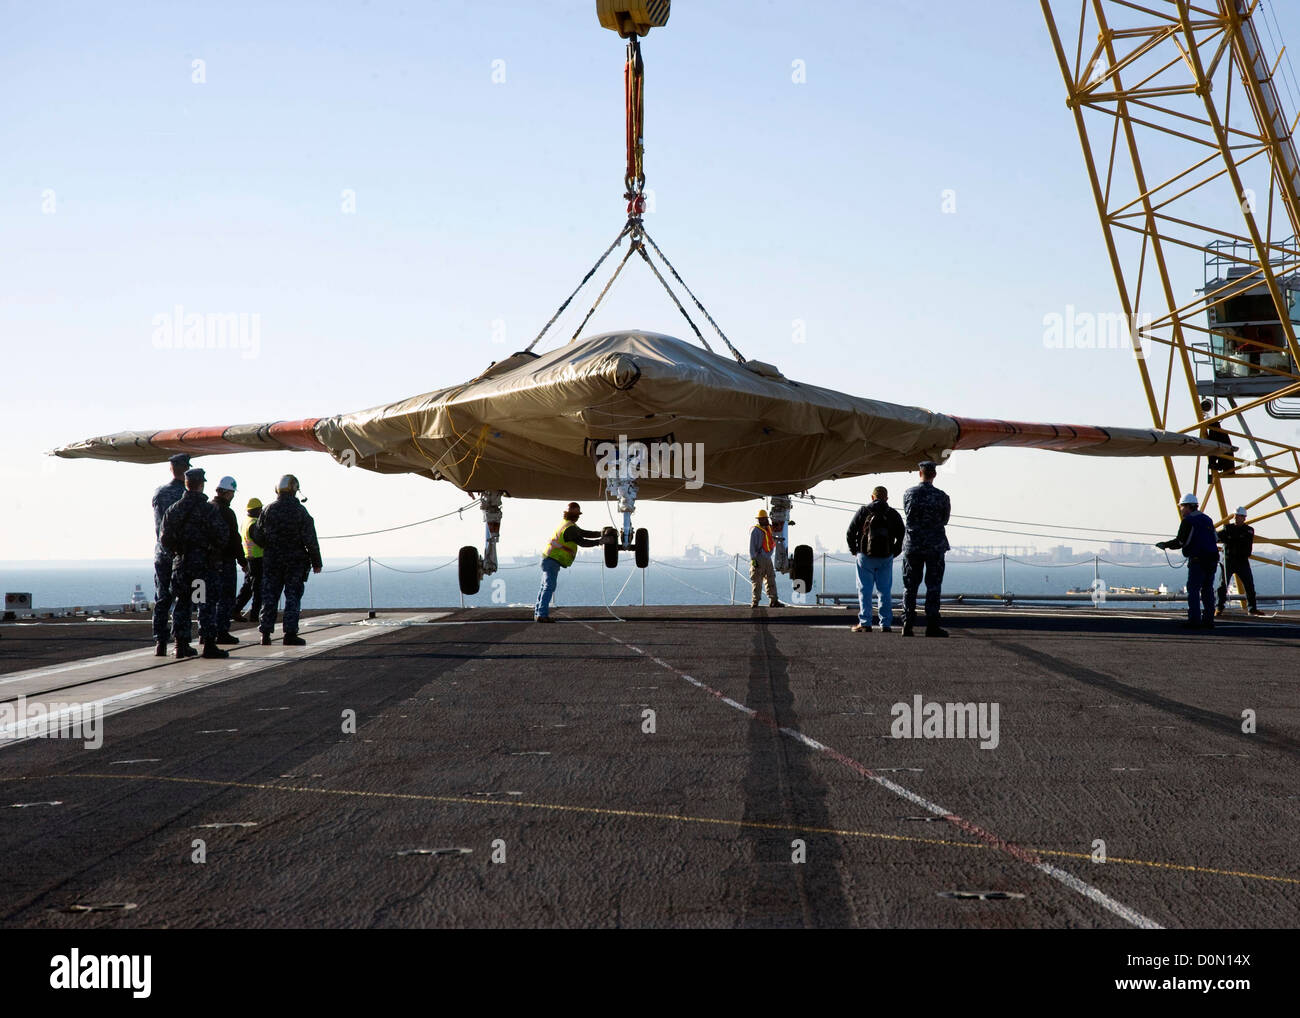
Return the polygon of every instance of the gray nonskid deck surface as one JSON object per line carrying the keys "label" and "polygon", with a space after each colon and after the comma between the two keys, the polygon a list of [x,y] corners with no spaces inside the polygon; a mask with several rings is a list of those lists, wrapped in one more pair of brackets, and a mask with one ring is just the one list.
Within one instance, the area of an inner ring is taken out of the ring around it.
{"label": "gray nonskid deck surface", "polygon": [[[379,635],[107,717],[101,750],[64,740],[32,739],[0,754],[0,924],[40,928],[481,926],[896,927],[1288,927],[1300,921],[1298,626],[1240,620],[1205,634],[1180,632],[1167,614],[952,610],[948,641],[851,634],[843,610],[633,609],[562,609],[560,625],[536,626],[519,610],[461,610],[427,624],[378,626]],[[923,701],[999,704],[998,747],[982,750],[976,740],[890,738],[892,705]],[[997,891],[1025,897],[969,901],[939,896],[943,891]],[[125,902],[134,910],[71,914],[65,906]],[[1258,733],[1242,733],[1242,711],[1255,711]],[[356,712],[356,734],[343,731],[347,711]],[[1091,861],[1104,840],[1107,863]]]}

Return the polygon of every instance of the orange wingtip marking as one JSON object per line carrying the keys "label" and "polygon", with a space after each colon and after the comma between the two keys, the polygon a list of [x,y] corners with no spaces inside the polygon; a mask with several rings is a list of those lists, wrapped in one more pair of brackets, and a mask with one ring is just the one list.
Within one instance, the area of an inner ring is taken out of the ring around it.
{"label": "orange wingtip marking", "polygon": [[[225,436],[231,426],[213,426],[166,430],[155,433],[149,443],[157,448],[194,453],[218,454],[254,451],[258,446],[229,441]],[[314,428],[321,418],[311,418],[294,421],[277,422],[266,426],[266,433],[284,448],[305,451],[327,451],[326,447],[315,437]]]}
{"label": "orange wingtip marking", "polygon": [[154,434],[150,440],[150,444],[158,447],[193,453],[218,453],[240,451],[242,447],[237,446],[224,439],[225,426],[220,427],[200,427],[168,430]]}
{"label": "orange wingtip marking", "polygon": [[322,418],[312,418],[295,421],[281,422],[270,425],[269,434],[288,448],[307,451],[327,451],[326,447],[315,437],[314,428]]}
{"label": "orange wingtip marking", "polygon": [[960,434],[954,447],[958,449],[975,449],[993,445],[1001,445],[1056,449],[1074,449],[1107,443],[1110,439],[1105,431],[1094,426],[1054,424],[954,417],[960,428]]}

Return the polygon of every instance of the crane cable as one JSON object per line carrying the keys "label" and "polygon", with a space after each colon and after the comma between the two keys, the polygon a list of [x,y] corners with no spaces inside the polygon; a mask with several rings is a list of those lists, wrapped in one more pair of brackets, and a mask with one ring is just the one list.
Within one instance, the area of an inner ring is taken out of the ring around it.
{"label": "crane cable", "polygon": [[664,288],[703,346],[712,353],[712,348],[665,277],[654,264],[646,248],[647,243],[719,336],[736,361],[744,366],[746,359],[731,342],[659,247],[644,229],[642,217],[646,209],[644,157],[644,66],[637,34],[628,36],[627,55],[624,71],[626,164],[624,182],[628,219],[619,234],[525,350],[531,352],[626,235],[631,237],[629,249],[571,337],[569,343],[576,341],[608,293],[633,253],[638,253]]}
{"label": "crane cable", "polygon": [[627,57],[624,73],[625,91],[627,165],[625,175],[625,197],[628,201],[627,210],[630,219],[639,219],[645,209],[644,189],[645,179],[643,162],[644,154],[644,66],[640,50],[638,36],[634,33],[628,38]]}

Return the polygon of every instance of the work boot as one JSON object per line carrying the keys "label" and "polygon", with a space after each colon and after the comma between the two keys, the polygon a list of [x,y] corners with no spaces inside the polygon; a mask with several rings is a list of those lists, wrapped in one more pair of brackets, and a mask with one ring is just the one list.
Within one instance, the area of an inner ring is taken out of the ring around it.
{"label": "work boot", "polygon": [[851,632],[855,633],[870,632],[870,628],[865,626],[861,623],[857,623],[851,628]]}
{"label": "work boot", "polygon": [[787,606],[778,600],[771,601],[769,606],[772,608],[783,608]]}
{"label": "work boot", "polygon": [[890,633],[893,631],[891,626],[883,625],[880,630],[880,632],[885,633]]}
{"label": "work boot", "polygon": [[554,619],[548,616],[535,616],[533,620],[537,623],[554,623]]}
{"label": "work boot", "polygon": [[269,633],[261,633],[260,646],[272,646],[272,641]]}
{"label": "work boot", "polygon": [[1251,607],[1249,610],[1249,614],[1253,616],[1263,616],[1264,614],[1261,610],[1256,607]]}
{"label": "work boot", "polygon": [[295,633],[292,634],[285,634],[282,641],[285,646],[306,646],[306,641]]}
{"label": "work boot", "polygon": [[1217,618],[1223,616],[1225,609],[1221,607],[1216,609],[1214,616]]}
{"label": "work boot", "polygon": [[234,637],[229,631],[225,631],[218,634],[215,641],[218,644],[232,645],[241,643],[238,637]]}
{"label": "work boot", "polygon": [[901,635],[905,637],[910,637],[914,636],[914,624],[909,621],[904,623]]}
{"label": "work boot", "polygon": [[167,657],[167,641],[163,640],[157,640],[155,643],[155,656],[160,657]]}
{"label": "work boot", "polygon": [[206,659],[220,659],[229,657],[229,652],[223,650],[218,647],[214,639],[208,638],[201,641],[203,648],[201,656]]}
{"label": "work boot", "polygon": [[937,625],[927,625],[925,632],[925,637],[947,637],[950,635],[948,631]]}
{"label": "work boot", "polygon": [[751,608],[755,608],[759,607],[759,605],[758,601],[752,601],[750,606]]}
{"label": "work boot", "polygon": [[248,620],[243,611],[236,611],[233,615],[233,620],[240,623],[244,623],[250,620]]}
{"label": "work boot", "polygon": [[190,646],[188,639],[176,638],[174,657],[178,660],[194,656],[197,656],[198,652]]}

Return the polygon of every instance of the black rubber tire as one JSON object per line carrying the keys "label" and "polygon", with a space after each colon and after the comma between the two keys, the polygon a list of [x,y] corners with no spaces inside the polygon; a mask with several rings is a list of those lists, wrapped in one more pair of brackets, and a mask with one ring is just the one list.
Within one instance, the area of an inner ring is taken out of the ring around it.
{"label": "black rubber tire", "polygon": [[480,575],[480,556],[477,548],[470,546],[464,546],[460,549],[458,566],[459,572],[459,584],[461,593],[467,595],[474,595],[479,592],[481,580]]}
{"label": "black rubber tire", "polygon": [[634,543],[635,565],[639,568],[643,569],[648,567],[650,559],[649,538],[647,529],[642,528],[636,530]]}
{"label": "black rubber tire", "polygon": [[[812,547],[807,545],[797,545],[794,550],[794,554],[791,571],[791,576],[797,592],[800,588],[805,595],[809,595],[812,591],[814,571],[814,553]],[[802,588],[798,585],[802,582]]]}
{"label": "black rubber tire", "polygon": [[618,544],[612,541],[609,541],[603,545],[604,553],[604,563],[607,568],[617,568],[619,561],[619,549]]}

